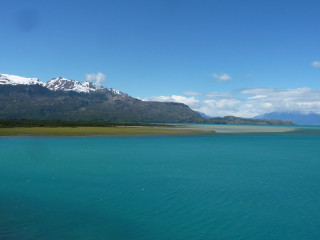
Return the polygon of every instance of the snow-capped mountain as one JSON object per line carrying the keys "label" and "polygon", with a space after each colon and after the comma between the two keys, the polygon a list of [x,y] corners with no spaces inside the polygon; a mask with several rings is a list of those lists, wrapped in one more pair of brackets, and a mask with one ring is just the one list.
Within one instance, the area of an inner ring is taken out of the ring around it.
{"label": "snow-capped mountain", "polygon": [[123,94],[127,95],[126,94],[116,89],[112,88],[108,88],[108,90],[114,94],[121,95],[125,95]]}
{"label": "snow-capped mountain", "polygon": [[73,91],[81,93],[90,93],[100,89],[105,89],[109,91],[113,94],[123,96],[128,94],[124,93],[112,88],[107,88],[98,84],[88,81],[82,82],[61,77],[51,79],[51,80],[45,83],[41,81],[37,78],[27,78],[19,76],[6,74],[0,74],[0,85],[40,85],[49,89],[53,91]]}
{"label": "snow-capped mountain", "polygon": [[54,78],[47,82],[45,85],[48,89],[55,91],[61,90],[64,91],[70,91],[83,92],[87,93],[95,91],[99,89],[103,89],[104,87],[102,86],[88,81],[82,82],[74,80],[66,79],[67,78],[57,77],[59,78]]}
{"label": "snow-capped mountain", "polygon": [[44,83],[42,82],[37,78],[27,78],[19,76],[6,74],[0,74],[0,85],[17,85],[21,84],[26,85],[40,85],[44,86]]}
{"label": "snow-capped mountain", "polygon": [[[135,122],[182,122],[220,124],[239,124],[272,125],[288,125],[293,124],[289,121],[271,120],[260,120],[240,118],[230,116],[222,118],[205,118],[196,113],[183,103],[143,101],[112,88],[107,88],[89,81],[81,82],[60,77],[51,80],[45,83],[36,78],[26,78],[18,76],[6,74],[0,74],[0,92],[1,106],[6,106],[0,109],[0,119],[25,119],[48,120],[83,121]],[[73,94],[72,91],[87,94]]]}

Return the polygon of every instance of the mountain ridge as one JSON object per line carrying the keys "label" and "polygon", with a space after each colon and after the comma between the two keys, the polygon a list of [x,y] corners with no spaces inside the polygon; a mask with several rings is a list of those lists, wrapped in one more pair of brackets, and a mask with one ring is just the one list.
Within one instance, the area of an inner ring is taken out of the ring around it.
{"label": "mountain ridge", "polygon": [[259,118],[268,119],[272,119],[289,120],[299,125],[320,125],[320,114],[319,114],[312,112],[308,113],[292,112],[270,112],[272,113],[268,113],[254,117],[256,119],[261,119]]}
{"label": "mountain ridge", "polygon": [[[15,75],[7,74],[0,74],[0,85],[38,85],[43,86],[53,91],[68,91],[83,92],[87,93],[96,91],[97,90],[107,88],[99,84],[89,81],[80,82],[80,81],[69,79],[61,77],[52,78],[52,79],[46,82],[42,82],[37,78],[28,78]],[[126,94],[112,88],[106,89],[112,91],[116,94]]]}
{"label": "mountain ridge", "polygon": [[132,97],[127,94],[112,88],[107,88],[88,81],[81,82],[60,77],[52,79],[46,83],[41,82],[38,78],[25,78],[17,76],[5,74],[0,74],[0,102],[0,119],[19,119],[42,120],[84,121],[124,122],[169,123],[190,123],[225,124],[244,124],[267,125],[292,125],[290,121],[246,119],[230,116],[222,118],[217,117],[209,118],[205,118],[182,103],[145,101]]}
{"label": "mountain ridge", "polygon": [[148,102],[133,98],[125,94],[117,94],[113,91],[106,88],[89,93],[70,91],[52,91],[40,85],[0,85],[0,119],[23,119],[46,120],[85,121],[129,122],[201,122],[203,117],[191,110],[188,106],[181,103],[155,102]]}
{"label": "mountain ridge", "polygon": [[0,74],[0,85],[21,85],[19,84],[28,85],[36,85],[38,84],[44,86],[45,83],[40,81],[38,78],[28,78],[15,75],[7,74]]}

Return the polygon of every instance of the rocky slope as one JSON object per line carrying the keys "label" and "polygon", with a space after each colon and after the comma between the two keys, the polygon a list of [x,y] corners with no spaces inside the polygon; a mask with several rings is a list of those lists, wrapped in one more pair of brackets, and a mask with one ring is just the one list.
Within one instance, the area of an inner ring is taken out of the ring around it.
{"label": "rocky slope", "polygon": [[49,81],[45,83],[41,81],[37,78],[27,78],[19,76],[6,74],[0,74],[0,85],[38,85],[43,86],[53,91],[74,91],[80,93],[88,93],[93,92],[97,90],[103,89],[107,89],[115,94],[125,94],[113,88],[106,88],[98,84],[88,81],[82,82],[61,77],[53,78]]}
{"label": "rocky slope", "polygon": [[47,82],[44,86],[49,89],[55,91],[70,91],[83,92],[87,93],[95,91],[99,89],[103,89],[102,85],[98,85],[88,81],[82,82],[78,82],[80,81],[65,79],[67,78],[57,77],[59,78],[54,78]]}

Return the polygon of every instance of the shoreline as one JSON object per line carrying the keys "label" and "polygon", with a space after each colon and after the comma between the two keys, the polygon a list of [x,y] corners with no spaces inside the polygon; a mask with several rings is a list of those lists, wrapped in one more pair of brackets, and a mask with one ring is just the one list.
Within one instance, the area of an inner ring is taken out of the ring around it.
{"label": "shoreline", "polygon": [[167,126],[135,126],[97,127],[92,127],[90,126],[84,127],[20,127],[0,128],[0,138],[11,137],[15,138],[16,137],[28,138],[33,137],[139,137],[148,137],[155,136],[153,137],[168,136],[232,136],[261,135],[265,136],[272,135],[309,135],[320,136],[320,127],[313,129],[301,127],[276,126],[236,125],[173,125],[168,124]]}
{"label": "shoreline", "polygon": [[76,127],[69,126],[61,127],[63,126],[47,127],[49,126],[41,127],[38,126],[34,127],[18,127],[0,128],[0,137],[75,137],[87,137],[120,136],[156,136],[165,135],[163,136],[174,135],[178,136],[185,135],[214,135],[218,136],[220,135],[265,134],[270,134],[291,133],[299,131],[299,127],[273,126],[269,126],[223,125],[171,125],[169,124],[165,126],[116,126],[112,127],[94,126],[74,126]]}
{"label": "shoreline", "polygon": [[214,130],[216,134],[240,134],[261,133],[283,133],[296,131],[300,128],[293,126],[289,126],[291,127],[285,126],[261,125],[187,125],[186,128],[199,129],[210,130]]}
{"label": "shoreline", "polygon": [[184,135],[207,134],[213,134],[216,132],[212,129],[199,129],[175,127],[170,127],[136,126],[128,126],[126,127],[20,127],[4,128],[0,128],[0,136],[3,137],[78,137],[76,136],[83,137],[114,136],[120,136],[155,135]]}

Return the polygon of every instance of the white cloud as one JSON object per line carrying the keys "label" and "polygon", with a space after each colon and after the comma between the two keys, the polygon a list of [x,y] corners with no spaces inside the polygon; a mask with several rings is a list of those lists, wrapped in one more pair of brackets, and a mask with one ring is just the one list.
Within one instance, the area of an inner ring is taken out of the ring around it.
{"label": "white cloud", "polygon": [[216,78],[219,82],[231,81],[232,79],[232,77],[228,74],[224,73],[220,75],[215,73],[214,74],[213,72],[212,77]]}
{"label": "white cloud", "polygon": [[183,94],[188,95],[197,96],[198,95],[202,95],[202,94],[197,92],[191,91],[184,91]]}
{"label": "white cloud", "polygon": [[266,95],[256,95],[252,97],[248,97],[247,99],[260,99],[265,98],[268,96]]}
{"label": "white cloud", "polygon": [[235,113],[234,109],[235,109],[237,105],[241,103],[242,102],[236,99],[222,99],[218,100],[206,100],[202,102],[201,107],[198,111],[203,112],[210,116],[220,116],[235,115]]}
{"label": "white cloud", "polygon": [[100,85],[102,82],[106,81],[106,75],[100,72],[96,73],[86,74],[86,80],[88,81],[95,82],[95,83]]}
{"label": "white cloud", "polygon": [[309,88],[287,89],[260,88],[259,88],[255,88],[251,89],[244,89],[239,93],[254,95],[247,98],[243,101],[250,103],[254,108],[256,113],[261,114],[269,112],[277,111],[282,112],[296,112],[294,111],[305,113],[313,112],[320,113],[320,90],[311,89]]}
{"label": "white cloud", "polygon": [[320,61],[314,61],[310,64],[314,67],[320,67]]}
{"label": "white cloud", "polygon": [[250,89],[241,89],[235,96],[230,93],[220,93],[216,92],[205,94],[209,99],[210,94],[213,99],[200,100],[193,96],[189,97],[181,96],[177,95],[152,97],[144,100],[162,101],[171,102],[180,102],[186,104],[193,110],[202,112],[209,116],[224,116],[231,115],[239,117],[252,117],[266,113],[273,112],[294,112],[309,113],[311,112],[320,113],[320,90],[307,88],[287,89],[261,88],[254,88]]}
{"label": "white cloud", "polygon": [[187,105],[191,108],[197,108],[200,101],[194,97],[188,97],[177,95],[174,95],[170,96],[156,96],[149,98],[144,98],[140,100],[148,101],[152,101],[167,102],[176,102],[183,103]]}
{"label": "white cloud", "polygon": [[211,92],[204,95],[207,98],[233,98],[234,96],[233,94],[229,93],[223,93],[215,92]]}
{"label": "white cloud", "polygon": [[274,91],[274,89],[270,88],[253,88],[251,89],[241,89],[238,91],[242,94],[257,95],[262,95],[266,93],[269,93]]}

